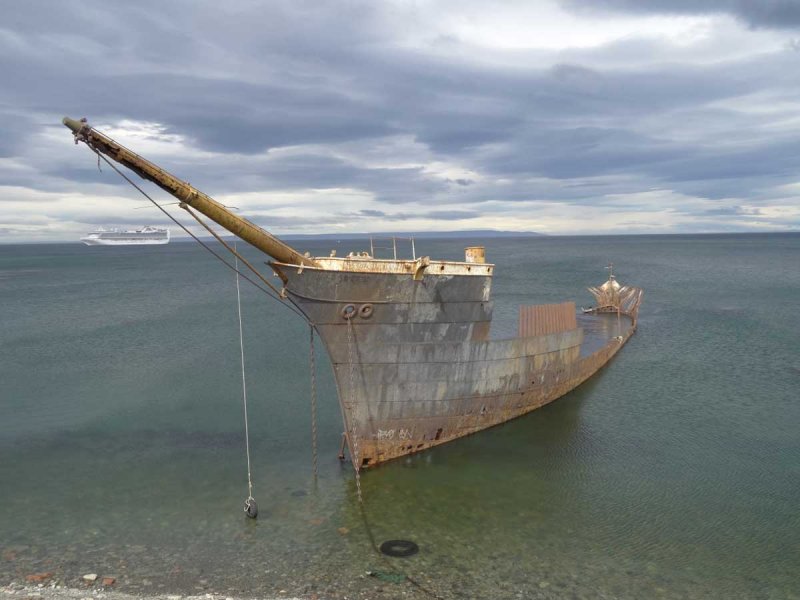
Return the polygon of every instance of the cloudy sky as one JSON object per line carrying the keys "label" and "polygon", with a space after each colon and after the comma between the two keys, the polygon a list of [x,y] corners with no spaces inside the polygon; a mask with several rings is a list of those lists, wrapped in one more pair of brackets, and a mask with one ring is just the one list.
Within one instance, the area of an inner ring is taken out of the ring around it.
{"label": "cloudy sky", "polygon": [[[140,0],[136,2],[27,0],[6,6],[0,28],[0,242],[71,240],[99,225],[167,224],[108,168],[99,173],[93,154],[83,146],[75,147],[61,116],[87,117],[91,124],[276,233],[368,232],[491,229],[567,234],[594,233],[662,233],[800,230],[800,0],[593,0],[328,2],[231,0],[220,2]],[[154,186],[146,184],[164,203],[173,200]]]}

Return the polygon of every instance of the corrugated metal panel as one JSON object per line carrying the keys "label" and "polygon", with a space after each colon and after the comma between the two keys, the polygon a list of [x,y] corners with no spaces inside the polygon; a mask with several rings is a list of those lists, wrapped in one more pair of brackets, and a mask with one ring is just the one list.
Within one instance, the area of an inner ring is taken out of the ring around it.
{"label": "corrugated metal panel", "polygon": [[564,302],[566,303],[524,306],[520,306],[519,319],[519,337],[525,337],[539,336],[577,329],[576,310],[574,302]]}

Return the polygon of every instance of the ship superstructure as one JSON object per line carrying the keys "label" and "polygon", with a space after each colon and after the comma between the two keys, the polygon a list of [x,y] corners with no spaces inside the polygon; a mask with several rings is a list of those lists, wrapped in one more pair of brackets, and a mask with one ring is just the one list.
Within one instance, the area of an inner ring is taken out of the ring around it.
{"label": "ship superstructure", "polygon": [[125,230],[117,228],[100,228],[80,238],[80,241],[87,245],[160,245],[169,243],[170,239],[170,230],[167,228],[161,228],[149,226],[145,226],[141,228],[132,230]]}
{"label": "ship superstructure", "polygon": [[80,121],[64,119],[76,139],[152,181],[179,199],[183,208],[196,210],[273,258],[269,264],[282,283],[280,297],[294,305],[320,335],[332,361],[345,430],[345,438],[356,468],[368,467],[470,434],[525,414],[569,392],[603,366],[634,333],[642,291],[629,285],[622,290],[612,275],[603,287],[619,292],[595,296],[602,305],[579,318],[593,320],[594,341],[588,345],[573,302],[520,307],[518,336],[499,341],[490,338],[493,307],[491,288],[495,265],[485,262],[484,247],[467,247],[463,261],[441,261],[428,258],[382,260],[363,252],[343,257],[314,257],[304,255],[196,189]]}

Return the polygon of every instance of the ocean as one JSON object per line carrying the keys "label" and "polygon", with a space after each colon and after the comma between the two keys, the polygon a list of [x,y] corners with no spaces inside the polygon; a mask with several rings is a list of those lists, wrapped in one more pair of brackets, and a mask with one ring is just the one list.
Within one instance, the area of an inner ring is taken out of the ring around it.
{"label": "ocean", "polygon": [[[293,595],[308,598],[426,598],[419,588],[382,576],[397,568],[441,598],[800,598],[800,234],[420,239],[416,254],[458,259],[466,245],[485,244],[488,261],[496,263],[494,336],[513,335],[518,305],[575,300],[578,306],[592,303],[586,287],[604,282],[610,261],[620,281],[645,288],[638,333],[606,367],[576,391],[520,419],[362,474],[366,521],[358,507],[352,467],[337,458],[343,431],[331,369],[321,344],[317,345],[319,478],[312,478],[309,326],[286,309],[243,282],[242,297],[253,484],[261,515],[254,522],[242,514],[247,488],[235,276],[195,243],[142,247],[88,247],[78,244],[0,245],[0,585],[23,581],[32,573],[52,572],[54,581],[78,588],[85,572],[115,577],[117,590],[137,594]],[[381,560],[370,547],[367,525],[377,540],[412,539],[421,550],[413,557]],[[364,241],[330,240],[297,242],[298,249],[318,254],[364,249]],[[263,266],[263,257],[248,249],[245,254]]]}

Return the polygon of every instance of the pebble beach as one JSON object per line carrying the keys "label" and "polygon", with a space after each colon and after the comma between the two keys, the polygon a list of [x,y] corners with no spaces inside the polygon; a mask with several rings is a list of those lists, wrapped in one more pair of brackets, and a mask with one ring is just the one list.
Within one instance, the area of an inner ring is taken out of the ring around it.
{"label": "pebble beach", "polygon": [[[198,600],[234,600],[234,597],[221,595],[207,594],[186,596],[171,594],[158,594],[150,596],[135,595],[107,589],[73,588],[54,583],[49,585],[30,585],[12,584],[0,589],[0,597],[4,600],[95,600]],[[290,596],[279,596],[280,600],[299,600],[301,599]],[[273,600],[273,598],[262,598],[262,600]]]}

